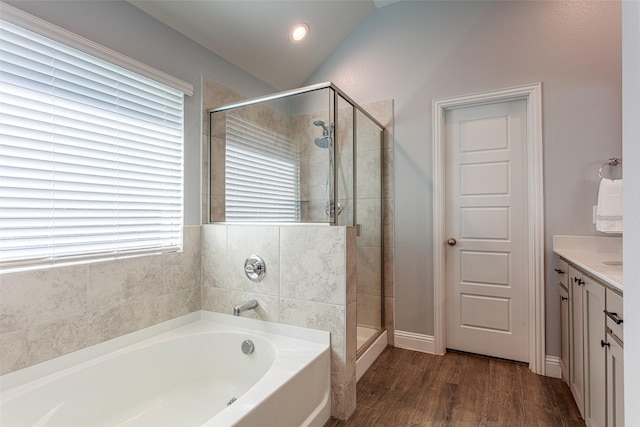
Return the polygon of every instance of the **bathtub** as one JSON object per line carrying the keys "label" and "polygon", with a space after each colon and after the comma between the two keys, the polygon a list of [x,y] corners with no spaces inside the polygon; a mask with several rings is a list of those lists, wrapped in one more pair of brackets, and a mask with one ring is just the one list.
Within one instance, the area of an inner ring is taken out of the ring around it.
{"label": "bathtub", "polygon": [[[0,377],[0,425],[4,427],[49,426],[72,427],[132,426],[175,427],[202,426],[211,427],[240,426],[323,426],[330,416],[330,354],[329,333],[222,314],[200,311],[139,331],[36,365]],[[246,339],[254,343],[254,353],[244,354],[240,347]]]}

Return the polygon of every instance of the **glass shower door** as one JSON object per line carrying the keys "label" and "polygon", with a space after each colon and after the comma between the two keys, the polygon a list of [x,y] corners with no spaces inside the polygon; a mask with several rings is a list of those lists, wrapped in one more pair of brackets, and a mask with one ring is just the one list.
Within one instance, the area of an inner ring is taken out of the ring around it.
{"label": "glass shower door", "polygon": [[361,111],[356,112],[355,162],[356,184],[355,218],[360,230],[357,240],[357,332],[358,354],[365,350],[384,328],[383,303],[383,230],[382,181],[382,152],[383,131]]}

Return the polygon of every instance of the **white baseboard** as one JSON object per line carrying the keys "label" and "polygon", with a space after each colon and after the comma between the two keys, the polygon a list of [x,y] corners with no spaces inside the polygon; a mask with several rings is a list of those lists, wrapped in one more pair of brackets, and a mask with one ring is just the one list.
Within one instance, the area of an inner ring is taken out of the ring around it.
{"label": "white baseboard", "polygon": [[368,349],[361,355],[356,362],[356,381],[358,381],[361,377],[369,368],[387,346],[387,331],[384,331]]}
{"label": "white baseboard", "polygon": [[[433,336],[419,334],[396,330],[394,333],[394,346],[400,348],[426,353],[436,354]],[[545,358],[545,375],[554,378],[562,378],[562,372],[560,364],[560,360],[558,356],[549,356],[548,354]]]}
{"label": "white baseboard", "polygon": [[558,378],[562,378],[562,372],[560,364],[560,358],[557,356],[552,356],[546,355],[545,360],[545,375],[549,377]]}
{"label": "white baseboard", "polygon": [[394,333],[394,346],[400,348],[421,352],[435,354],[435,350],[434,337],[432,336],[396,330]]}

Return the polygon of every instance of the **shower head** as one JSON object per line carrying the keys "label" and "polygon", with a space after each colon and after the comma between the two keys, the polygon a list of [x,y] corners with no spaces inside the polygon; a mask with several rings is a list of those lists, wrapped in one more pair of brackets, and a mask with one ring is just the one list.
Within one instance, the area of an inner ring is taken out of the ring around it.
{"label": "shower head", "polygon": [[321,148],[327,148],[331,145],[330,133],[329,129],[324,122],[320,120],[317,120],[312,123],[316,126],[322,127],[323,131],[321,137],[315,139],[315,145]]}
{"label": "shower head", "polygon": [[315,145],[319,147],[324,149],[329,147],[330,143],[330,137],[328,136],[324,136],[315,139]]}
{"label": "shower head", "polygon": [[324,122],[320,120],[317,120],[312,123],[316,126],[322,127],[323,131],[323,137],[325,137],[329,135],[329,130],[325,123],[326,122]]}

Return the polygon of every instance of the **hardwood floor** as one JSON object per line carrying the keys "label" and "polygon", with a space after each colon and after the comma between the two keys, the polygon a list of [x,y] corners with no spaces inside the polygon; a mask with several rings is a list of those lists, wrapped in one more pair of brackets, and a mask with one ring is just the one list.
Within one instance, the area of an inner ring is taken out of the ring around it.
{"label": "hardwood floor", "polygon": [[388,347],[357,384],[357,409],[348,421],[330,420],[324,427],[387,426],[543,426],[585,426],[568,387],[562,380],[536,375],[523,364],[456,352],[448,352],[444,357]]}

